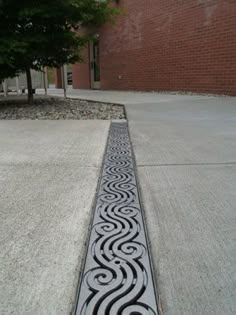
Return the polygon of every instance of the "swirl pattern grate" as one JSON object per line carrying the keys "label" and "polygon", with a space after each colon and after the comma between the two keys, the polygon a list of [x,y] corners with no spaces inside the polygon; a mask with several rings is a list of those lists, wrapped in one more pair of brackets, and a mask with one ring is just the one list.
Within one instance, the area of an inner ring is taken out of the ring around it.
{"label": "swirl pattern grate", "polygon": [[142,211],[140,204],[135,175],[131,146],[129,136],[127,123],[117,123],[113,122],[111,126],[100,184],[98,193],[86,259],[81,281],[77,306],[76,315],[156,315],[158,314],[148,249],[143,220]]}

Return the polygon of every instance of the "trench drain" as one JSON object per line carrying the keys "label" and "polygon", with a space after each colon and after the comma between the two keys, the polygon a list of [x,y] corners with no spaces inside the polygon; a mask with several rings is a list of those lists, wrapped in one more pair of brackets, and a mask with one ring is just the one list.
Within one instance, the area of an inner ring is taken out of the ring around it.
{"label": "trench drain", "polygon": [[129,136],[127,123],[112,122],[110,130],[96,203],[88,249],[80,285],[76,311],[76,315],[158,315],[158,310],[156,300],[147,241],[144,226],[142,211],[139,198],[136,180],[131,146]]}

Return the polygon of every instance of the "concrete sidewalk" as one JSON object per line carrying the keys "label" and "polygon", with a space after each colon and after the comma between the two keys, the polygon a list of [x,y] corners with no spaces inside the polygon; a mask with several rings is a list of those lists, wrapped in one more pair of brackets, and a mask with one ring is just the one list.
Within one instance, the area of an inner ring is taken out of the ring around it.
{"label": "concrete sidewalk", "polygon": [[84,247],[91,218],[91,211],[109,128],[110,121],[73,121],[0,121],[0,128],[0,224],[0,314],[38,315],[69,314],[74,307],[80,267],[84,252]]}
{"label": "concrete sidewalk", "polygon": [[[129,120],[130,131],[137,163],[138,172],[152,252],[155,274],[163,314],[173,315],[204,314],[236,314],[236,282],[235,227],[236,193],[236,98],[229,97],[199,96],[150,93],[96,91],[69,91],[71,97],[107,102],[125,104]],[[69,314],[75,300],[75,293],[87,229],[91,214],[91,208],[108,132],[109,122],[103,121],[1,121],[0,126],[0,175],[1,200],[0,261],[1,266],[0,281],[0,314]],[[62,91],[49,90],[49,95],[62,95]]]}
{"label": "concrete sidewalk", "polygon": [[[236,98],[231,97],[199,96],[150,93],[95,91],[69,91],[68,96],[85,99],[126,104],[132,141],[137,162],[139,180],[140,182],[152,252],[156,279],[163,314],[173,315],[206,314],[218,315],[236,313],[236,255],[235,246],[236,232],[235,228],[236,216],[236,144]],[[51,93],[57,95],[62,93],[55,90]]]}
{"label": "concrete sidewalk", "polygon": [[127,110],[132,141],[137,162],[139,179],[146,213],[146,217],[161,305],[164,314],[172,315],[195,314],[236,314],[236,254],[235,247],[236,231],[235,227],[236,217],[236,104],[235,98],[210,98],[203,99],[199,96],[199,100],[193,99],[186,99],[148,104],[127,105]]}
{"label": "concrete sidewalk", "polygon": [[[174,102],[177,100],[198,100],[196,101],[207,99],[207,100],[216,98],[215,96],[195,95],[183,95],[176,93],[167,94],[169,93],[145,92],[110,91],[100,90],[94,90],[72,89],[67,89],[67,97],[71,98],[88,100],[112,103],[125,104],[123,105],[138,104],[155,104],[158,102],[164,102],[162,103],[170,102]],[[48,95],[64,97],[64,91],[61,89],[48,89]],[[44,89],[37,89],[37,95],[44,95]]]}

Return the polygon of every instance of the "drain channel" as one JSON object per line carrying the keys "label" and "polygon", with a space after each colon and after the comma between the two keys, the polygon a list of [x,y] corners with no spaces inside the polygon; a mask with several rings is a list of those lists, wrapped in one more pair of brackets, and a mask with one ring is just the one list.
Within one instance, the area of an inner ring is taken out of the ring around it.
{"label": "drain channel", "polygon": [[86,260],[80,286],[76,315],[156,315],[158,314],[148,249],[140,203],[137,188],[131,147],[129,136],[127,123],[112,123],[102,172],[102,176],[98,193]]}

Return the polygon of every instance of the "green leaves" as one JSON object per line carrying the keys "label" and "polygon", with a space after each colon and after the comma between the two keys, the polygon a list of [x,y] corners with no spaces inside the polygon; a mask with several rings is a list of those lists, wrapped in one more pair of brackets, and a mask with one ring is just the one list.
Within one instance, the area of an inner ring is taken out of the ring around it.
{"label": "green leaves", "polygon": [[89,40],[89,36],[84,33],[80,32],[81,27],[97,28],[103,24],[113,19],[118,14],[117,10],[111,7],[108,0],[103,1],[91,0],[43,0],[39,1],[31,0],[0,0],[0,79],[8,76],[7,71],[9,69],[9,77],[12,73],[23,72],[26,68],[39,69],[46,66],[53,67],[58,67],[66,63],[72,63],[81,59],[80,55],[81,49]]}

